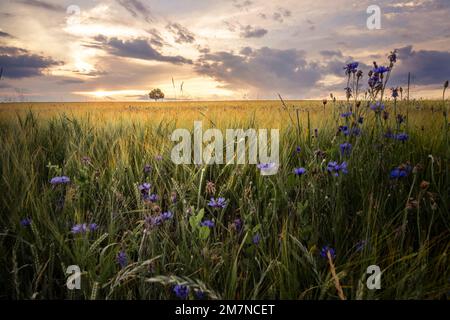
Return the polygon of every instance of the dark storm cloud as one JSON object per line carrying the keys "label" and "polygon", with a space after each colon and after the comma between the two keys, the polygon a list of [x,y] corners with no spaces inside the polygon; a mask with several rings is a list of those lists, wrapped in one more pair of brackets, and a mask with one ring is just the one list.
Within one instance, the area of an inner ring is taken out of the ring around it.
{"label": "dark storm cloud", "polygon": [[405,82],[408,76],[408,72],[411,72],[412,76],[414,76],[414,83],[422,85],[440,85],[446,80],[450,79],[450,52],[446,51],[422,50],[414,50],[412,45],[398,49],[398,54],[399,62],[393,72],[393,81],[401,82]]}
{"label": "dark storm cloud", "polygon": [[65,8],[59,5],[56,5],[45,1],[37,0],[20,0],[17,2],[23,4],[37,8],[58,12],[65,11]]}
{"label": "dark storm cloud", "polygon": [[248,26],[242,26],[240,36],[244,38],[260,38],[264,36],[268,33],[268,30],[264,29],[265,28],[254,27],[250,25],[246,25]]}
{"label": "dark storm cloud", "polygon": [[0,65],[3,69],[3,77],[13,79],[17,79],[38,76],[43,75],[43,72],[47,69],[54,66],[61,65],[62,63],[51,58],[33,54],[23,49],[12,47],[0,47]]}
{"label": "dark storm cloud", "polygon": [[152,21],[151,20],[151,13],[149,9],[147,8],[145,4],[138,0],[117,0],[117,3],[120,5],[129,12],[132,16],[136,18],[140,15],[148,22]]}
{"label": "dark storm cloud", "polygon": [[167,30],[174,34],[176,42],[181,44],[184,43],[191,43],[195,42],[195,35],[186,28],[181,25],[178,23],[169,23],[166,27]]}
{"label": "dark storm cloud", "polygon": [[153,61],[169,62],[175,64],[192,64],[192,61],[181,56],[167,56],[163,55],[153,48],[146,39],[141,38],[130,40],[123,40],[116,38],[107,38],[100,35],[94,39],[98,42],[92,46],[94,47],[103,49],[116,56],[130,58]]}

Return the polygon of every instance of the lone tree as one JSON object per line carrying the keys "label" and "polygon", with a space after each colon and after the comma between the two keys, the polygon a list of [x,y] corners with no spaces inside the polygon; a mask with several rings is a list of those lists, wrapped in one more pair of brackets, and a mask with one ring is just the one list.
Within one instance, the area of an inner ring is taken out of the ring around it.
{"label": "lone tree", "polygon": [[164,99],[165,96],[163,92],[158,88],[157,89],[153,89],[149,94],[149,98],[154,100],[157,101],[160,99]]}

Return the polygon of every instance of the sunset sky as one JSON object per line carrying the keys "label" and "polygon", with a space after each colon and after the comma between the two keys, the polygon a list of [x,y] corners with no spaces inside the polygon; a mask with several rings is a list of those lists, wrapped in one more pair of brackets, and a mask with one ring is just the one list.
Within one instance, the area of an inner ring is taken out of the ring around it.
{"label": "sunset sky", "polygon": [[[86,0],[55,1],[46,0],[0,0],[0,67],[4,69],[0,84],[0,101],[18,100],[33,101],[144,100],[152,88],[160,87],[169,99],[202,99],[217,100],[240,99],[275,99],[278,92],[286,98],[309,99],[327,97],[330,92],[341,95],[345,86],[343,65],[348,62],[358,61],[366,75],[373,60],[385,65],[390,50],[398,49],[399,60],[391,82],[392,86],[404,86],[411,71],[414,97],[438,97],[444,81],[450,78],[450,0],[367,1],[363,0],[291,0],[277,1],[255,0],[111,0],[104,1]],[[382,13],[380,30],[370,30],[366,27],[367,7],[373,4],[380,6]]]}

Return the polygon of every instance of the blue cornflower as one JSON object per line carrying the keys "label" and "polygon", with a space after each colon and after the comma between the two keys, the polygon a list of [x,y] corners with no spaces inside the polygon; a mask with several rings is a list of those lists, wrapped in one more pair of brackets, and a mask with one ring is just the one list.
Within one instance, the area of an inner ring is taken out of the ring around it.
{"label": "blue cornflower", "polygon": [[149,164],[147,164],[145,165],[143,170],[145,174],[147,174],[151,172],[152,168],[153,167]]}
{"label": "blue cornflower", "polygon": [[213,228],[215,225],[215,224],[212,220],[206,220],[200,223],[202,224],[199,225],[204,226],[209,228]]}
{"label": "blue cornflower", "polygon": [[403,178],[408,176],[412,170],[410,166],[406,165],[402,165],[398,167],[391,170],[390,174],[390,178],[393,179],[398,179]]}
{"label": "blue cornflower", "polygon": [[405,133],[400,133],[394,136],[395,140],[402,141],[400,142],[405,142],[409,139],[409,135]]}
{"label": "blue cornflower", "polygon": [[21,226],[25,227],[30,226],[32,221],[31,218],[26,217],[28,218],[23,218],[20,222]]}
{"label": "blue cornflower", "polygon": [[327,168],[328,172],[333,174],[333,175],[337,177],[339,176],[339,172],[343,172],[341,173],[346,174],[348,173],[347,166],[347,162],[345,162],[345,161],[340,164],[339,164],[335,161],[331,161],[333,162],[329,162]]}
{"label": "blue cornflower", "polygon": [[374,67],[373,72],[376,74],[383,74],[391,70],[390,69],[389,67],[380,66],[375,68]]}
{"label": "blue cornflower", "polygon": [[259,233],[258,233],[254,235],[252,239],[253,244],[258,245],[260,242],[261,238]]}
{"label": "blue cornflower", "polygon": [[89,225],[89,231],[94,231],[98,229],[98,225],[96,223],[92,223],[90,224]]}
{"label": "blue cornflower", "polygon": [[121,250],[118,254],[116,258],[117,262],[122,269],[126,267],[128,263],[128,259],[125,251]]}
{"label": "blue cornflower", "polygon": [[295,168],[294,170],[294,174],[298,176],[301,176],[307,172],[307,170],[305,168],[301,167],[299,168]]}
{"label": "blue cornflower", "polygon": [[399,95],[398,90],[400,89],[396,88],[391,88],[392,94],[391,94],[393,98],[398,98]]}
{"label": "blue cornflower", "polygon": [[352,116],[353,113],[351,112],[344,112],[346,113],[342,113],[341,116],[343,118],[347,118],[351,116]]}
{"label": "blue cornflower", "polygon": [[300,153],[301,151],[301,147],[299,146],[297,146],[295,150],[297,152],[295,153]]}
{"label": "blue cornflower", "polygon": [[215,198],[211,198],[209,202],[208,201],[208,206],[215,208],[225,208],[227,204],[226,199],[221,197],[216,200]]}
{"label": "blue cornflower", "polygon": [[144,183],[140,185],[139,184],[138,188],[141,193],[141,194],[146,195],[148,194],[151,188],[151,184],[149,183]]}
{"label": "blue cornflower", "polygon": [[357,62],[353,62],[348,64],[344,67],[344,68],[346,75],[351,74],[349,73],[354,73],[356,72],[359,65],[359,63]]}
{"label": "blue cornflower", "polygon": [[196,290],[198,291],[195,291],[196,298],[200,300],[202,300],[206,298],[206,293],[200,290]]}
{"label": "blue cornflower", "polygon": [[377,103],[371,105],[370,108],[372,110],[376,113],[382,113],[380,112],[384,111],[385,107],[381,102],[377,102]]}
{"label": "blue cornflower", "polygon": [[233,223],[235,228],[237,232],[240,232],[242,230],[243,224],[242,220],[240,218],[236,218]]}
{"label": "blue cornflower", "polygon": [[85,223],[81,224],[75,224],[71,229],[71,231],[73,234],[84,233],[87,231],[87,224]]}
{"label": "blue cornflower", "polygon": [[352,145],[350,143],[346,142],[340,145],[340,150],[342,155],[350,155],[352,149]]}
{"label": "blue cornflower", "polygon": [[146,201],[154,203],[158,201],[159,200],[159,196],[157,194],[153,194],[149,195],[147,194],[143,196],[144,201]]}
{"label": "blue cornflower", "polygon": [[368,85],[372,88],[376,88],[382,85],[382,84],[381,80],[377,74],[376,74],[372,76],[368,79]]}
{"label": "blue cornflower", "polygon": [[165,221],[169,220],[173,218],[173,213],[170,211],[168,211],[161,214],[161,218],[164,222]]}
{"label": "blue cornflower", "polygon": [[52,185],[67,184],[71,181],[69,177],[65,176],[58,176],[51,179],[50,182]]}
{"label": "blue cornflower", "polygon": [[356,136],[360,136],[361,134],[361,129],[358,127],[353,127],[351,130],[351,135]]}
{"label": "blue cornflower", "polygon": [[348,126],[340,126],[339,128],[339,132],[341,132],[346,136],[348,136],[350,133]]}
{"label": "blue cornflower", "polygon": [[145,218],[145,221],[148,226],[152,228],[158,226],[159,226],[164,222],[163,219],[162,215],[158,215],[156,216],[149,216]]}
{"label": "blue cornflower", "polygon": [[336,257],[335,250],[334,248],[327,246],[323,246],[320,252],[320,256],[324,258],[328,258],[328,251],[333,259]]}
{"label": "blue cornflower", "polygon": [[187,299],[187,298],[189,294],[189,287],[188,287],[184,285],[176,285],[173,287],[173,291],[178,298],[183,300]]}

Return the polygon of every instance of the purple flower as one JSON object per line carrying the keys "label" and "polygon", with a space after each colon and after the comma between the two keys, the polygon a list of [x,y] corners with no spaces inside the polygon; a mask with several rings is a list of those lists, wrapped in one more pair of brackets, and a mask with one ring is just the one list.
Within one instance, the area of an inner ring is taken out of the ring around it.
{"label": "purple flower", "polygon": [[169,220],[173,218],[173,213],[170,211],[168,211],[161,214],[161,218],[164,222],[165,221]]}
{"label": "purple flower", "polygon": [[403,165],[393,169],[390,173],[390,178],[393,179],[398,179],[406,177],[410,174],[412,170],[410,166],[403,166]]}
{"label": "purple flower", "polygon": [[242,220],[240,218],[236,218],[238,219],[235,219],[233,223],[235,227],[237,232],[240,232],[242,230],[243,224]]}
{"label": "purple flower", "polygon": [[258,245],[260,242],[261,238],[259,233],[258,233],[254,235],[252,239],[253,244]]}
{"label": "purple flower", "polygon": [[297,152],[295,153],[300,153],[301,151],[301,147],[299,146],[297,146],[295,150]]}
{"label": "purple flower", "polygon": [[348,64],[344,67],[344,68],[346,75],[349,75],[350,73],[354,73],[356,72],[359,65],[359,63],[357,62],[353,62]]}
{"label": "purple flower", "polygon": [[208,206],[215,208],[225,208],[227,204],[226,199],[221,197],[216,200],[215,198],[211,198],[209,202],[208,201]]}
{"label": "purple flower", "polygon": [[391,94],[393,98],[396,98],[394,99],[398,98],[399,94],[398,92],[398,88],[391,88],[392,94]]}
{"label": "purple flower", "polygon": [[152,168],[153,167],[149,164],[146,164],[144,167],[143,171],[145,174],[149,174],[151,172]]}
{"label": "purple flower", "polygon": [[195,291],[196,298],[200,300],[202,300],[206,298],[206,293],[200,290],[196,290],[198,291]]}
{"label": "purple flower", "polygon": [[145,221],[147,225],[151,228],[158,226],[159,226],[163,223],[163,219],[162,215],[157,215],[159,216],[149,216],[145,218]]}
{"label": "purple flower", "polygon": [[340,145],[340,150],[342,155],[350,155],[352,149],[352,145],[350,143],[346,142]]}
{"label": "purple flower", "polygon": [[140,185],[139,184],[138,188],[142,195],[147,195],[149,192],[151,188],[151,184],[149,183],[144,183]]}
{"label": "purple flower", "polygon": [[378,103],[373,104],[370,106],[371,110],[372,110],[376,113],[381,113],[385,108],[384,104],[383,104],[379,102],[376,102]]}
{"label": "purple flower", "polygon": [[409,135],[405,133],[400,133],[396,135],[395,135],[394,139],[402,142],[406,142],[409,138]]}
{"label": "purple flower", "polygon": [[159,200],[159,196],[157,194],[153,194],[149,195],[147,194],[143,196],[144,201],[146,201],[154,203],[158,201]]}
{"label": "purple flower", "polygon": [[128,259],[125,251],[121,250],[118,254],[116,258],[117,262],[122,269],[126,267],[128,263]]}
{"label": "purple flower", "polygon": [[381,80],[377,74],[376,74],[371,77],[370,77],[368,81],[368,85],[372,88],[378,88],[382,86],[382,84]]}
{"label": "purple flower", "polygon": [[347,168],[347,164],[345,161],[340,164],[339,164],[335,161],[331,161],[333,162],[329,162],[327,168],[328,172],[333,174],[334,176],[338,177],[340,172],[344,173],[342,174],[347,174],[348,172]]}
{"label": "purple flower", "polygon": [[200,225],[205,227],[212,228],[216,225],[215,224],[212,220],[206,220],[202,222],[201,223]]}
{"label": "purple flower", "polygon": [[52,178],[50,181],[51,184],[53,185],[66,184],[70,183],[71,179],[66,176],[59,176]]}
{"label": "purple flower", "polygon": [[383,74],[391,70],[390,69],[389,67],[388,67],[381,66],[374,68],[372,71],[376,74]]}
{"label": "purple flower", "polygon": [[347,118],[351,116],[352,116],[353,113],[351,112],[345,112],[347,113],[342,113],[341,116],[343,118]]}
{"label": "purple flower", "polygon": [[187,299],[187,298],[189,294],[189,287],[188,287],[184,285],[176,285],[175,287],[174,285],[173,291],[178,298],[183,300]]}
{"label": "purple flower", "polygon": [[85,233],[89,231],[93,232],[94,231],[98,229],[98,225],[95,223],[89,223],[91,224],[84,223],[76,224],[71,228],[71,232],[74,234]]}
{"label": "purple flower", "polygon": [[28,218],[23,218],[20,222],[21,226],[25,227],[30,226],[32,221],[31,218],[26,217]]}
{"label": "purple flower", "polygon": [[348,136],[350,133],[348,126],[340,126],[339,128],[339,132],[341,132],[346,136]]}
{"label": "purple flower", "polygon": [[304,175],[307,171],[305,168],[301,167],[299,168],[295,168],[294,170],[294,174],[298,176],[300,176]]}
{"label": "purple flower", "polygon": [[85,233],[87,230],[87,224],[85,223],[81,224],[76,224],[71,228],[71,232],[74,234]]}
{"label": "purple flower", "polygon": [[320,256],[324,258],[328,258],[328,251],[333,259],[336,257],[335,250],[335,249],[328,246],[323,246],[320,252]]}

